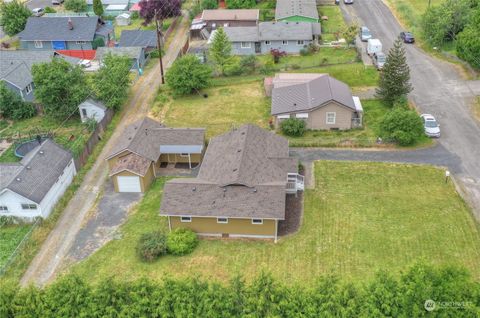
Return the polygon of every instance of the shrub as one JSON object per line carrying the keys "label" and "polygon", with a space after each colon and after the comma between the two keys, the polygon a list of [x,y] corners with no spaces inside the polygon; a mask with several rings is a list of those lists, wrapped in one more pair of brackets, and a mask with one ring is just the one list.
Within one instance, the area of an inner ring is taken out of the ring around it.
{"label": "shrub", "polygon": [[166,237],[164,233],[156,231],[158,232],[146,233],[142,235],[137,245],[137,253],[142,260],[149,262],[153,261],[159,257],[165,254],[167,250]]}
{"label": "shrub", "polygon": [[257,65],[257,57],[254,55],[246,55],[248,56],[243,56],[240,61],[240,65],[245,73],[254,73],[256,69]]}
{"label": "shrub", "polygon": [[274,70],[275,70],[273,61],[268,61],[260,67],[260,73],[264,75],[268,75],[274,72]]}
{"label": "shrub", "polygon": [[271,56],[272,54],[274,64],[280,63],[279,62],[281,57],[283,57],[287,55],[288,54],[284,51],[277,49],[271,49],[270,52]]}
{"label": "shrub", "polygon": [[285,120],[281,122],[280,127],[283,133],[288,136],[293,136],[298,137],[303,136],[306,130],[306,124],[304,120],[294,118],[290,118]]}
{"label": "shrub", "polygon": [[96,38],[92,41],[92,46],[95,51],[98,47],[104,47],[105,45],[104,39],[100,37]]}
{"label": "shrub", "polygon": [[53,8],[48,6],[46,8],[45,6],[44,12],[47,13],[54,13],[58,12]]}
{"label": "shrub", "polygon": [[226,76],[237,76],[242,74],[243,73],[243,69],[239,62],[232,62],[234,63],[227,64],[225,67],[224,71]]}
{"label": "shrub", "polygon": [[185,95],[197,91],[210,85],[210,80],[212,72],[209,66],[201,63],[197,57],[193,55],[188,54],[176,60],[166,73],[165,77],[167,85],[170,87],[175,95]]}
{"label": "shrub", "polygon": [[290,67],[291,69],[296,70],[300,69],[302,67],[298,64],[291,64]]}
{"label": "shrub", "polygon": [[32,103],[28,102],[23,102],[18,105],[21,107],[16,108],[12,111],[11,118],[15,120],[18,120],[30,118],[36,115],[37,111],[35,107]]}
{"label": "shrub", "polygon": [[202,0],[201,3],[202,8],[205,9],[216,9],[218,8],[218,4],[217,0]]}
{"label": "shrub", "polygon": [[167,249],[170,254],[177,255],[183,255],[191,253],[198,244],[198,239],[196,233],[189,229],[183,228],[177,228],[169,233],[167,239]]}
{"label": "shrub", "polygon": [[82,0],[65,0],[64,6],[66,10],[77,12],[83,12],[87,10],[87,5],[86,1]]}
{"label": "shrub", "polygon": [[310,55],[310,53],[308,49],[306,48],[302,48],[299,53],[300,53],[301,56],[306,56]]}
{"label": "shrub", "polygon": [[423,121],[415,111],[402,108],[395,108],[385,116],[381,123],[382,137],[396,141],[399,145],[404,146],[412,145],[422,137],[424,133]]}

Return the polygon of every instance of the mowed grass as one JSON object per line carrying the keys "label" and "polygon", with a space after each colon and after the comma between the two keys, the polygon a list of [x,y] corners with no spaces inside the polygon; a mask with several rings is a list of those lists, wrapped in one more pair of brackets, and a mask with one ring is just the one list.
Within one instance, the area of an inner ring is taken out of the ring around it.
{"label": "mowed grass", "polygon": [[322,40],[327,36],[327,40],[333,40],[333,34],[337,32],[341,32],[346,29],[346,24],[339,6],[333,5],[326,5],[322,6],[318,6],[318,12],[320,17],[324,16],[328,17],[328,20],[321,20],[322,30]]}
{"label": "mowed grass", "polygon": [[333,273],[344,279],[360,282],[369,281],[377,270],[384,269],[395,275],[412,264],[421,261],[432,264],[453,264],[466,266],[478,281],[480,277],[480,235],[478,227],[465,203],[456,192],[452,183],[444,183],[444,170],[426,166],[374,163],[363,163],[322,161],[315,164],[316,188],[305,192],[305,209],[303,223],[298,233],[281,239],[278,243],[249,240],[203,240],[192,254],[180,257],[166,256],[152,263],[142,263],[134,251],[140,236],[144,233],[157,230],[168,231],[167,219],[158,215],[165,179],[159,179],[154,183],[141,202],[130,214],[125,224],[120,228],[121,238],[110,242],[90,257],[73,267],[71,271],[93,282],[109,277],[128,280],[144,277],[155,280],[166,278],[193,276],[225,282],[236,274],[241,274],[248,280],[256,276],[261,270],[266,270],[285,283],[310,283],[320,275]]}
{"label": "mowed grass", "polygon": [[173,98],[169,97],[155,103],[153,110],[153,115],[158,118],[165,114],[164,120],[167,126],[172,127],[202,127],[207,128],[207,137],[211,137],[227,131],[246,123],[251,123],[267,128],[270,115],[270,99],[265,96],[262,87],[262,83],[259,81],[241,84],[236,84],[232,81],[233,85],[221,87],[215,87],[201,91],[209,95],[207,99],[198,94],[182,97]]}
{"label": "mowed grass", "polygon": [[4,266],[12,254],[30,229],[32,225],[10,225],[6,226],[0,227],[0,269]]}

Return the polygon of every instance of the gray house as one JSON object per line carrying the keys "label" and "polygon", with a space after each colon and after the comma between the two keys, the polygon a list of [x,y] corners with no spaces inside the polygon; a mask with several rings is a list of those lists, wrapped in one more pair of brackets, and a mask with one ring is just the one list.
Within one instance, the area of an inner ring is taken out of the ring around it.
{"label": "gray house", "polygon": [[[232,52],[236,55],[264,54],[269,53],[271,49],[277,49],[285,52],[289,54],[298,54],[300,51],[311,43],[317,43],[321,32],[320,23],[298,22],[261,22],[257,26],[245,27],[224,27],[224,30],[232,44]],[[217,31],[213,31],[208,42],[212,41]]]}
{"label": "gray house", "polygon": [[94,49],[93,41],[98,38],[102,38],[106,46],[114,37],[114,31],[113,26],[107,24],[96,17],[82,16],[75,17],[29,17],[24,30],[18,34],[22,49],[31,50],[90,50]]}
{"label": "gray house", "polygon": [[[319,22],[319,16],[317,8],[317,4],[316,0],[277,0],[276,4],[275,17],[275,21],[301,22]],[[329,3],[333,4],[333,0]]]}
{"label": "gray house", "polygon": [[102,61],[106,55],[110,54],[130,57],[132,61],[132,65],[131,70],[141,72],[140,70],[143,69],[146,61],[145,56],[145,52],[143,47],[101,47],[97,49],[95,59],[99,61]]}
{"label": "gray house", "polygon": [[79,59],[74,58],[61,55],[52,50],[35,51],[17,50],[5,50],[0,52],[0,81],[3,81],[7,87],[16,93],[25,101],[33,101],[34,97],[34,85],[31,70],[33,64],[49,62],[54,58],[63,58],[73,64],[78,63]]}

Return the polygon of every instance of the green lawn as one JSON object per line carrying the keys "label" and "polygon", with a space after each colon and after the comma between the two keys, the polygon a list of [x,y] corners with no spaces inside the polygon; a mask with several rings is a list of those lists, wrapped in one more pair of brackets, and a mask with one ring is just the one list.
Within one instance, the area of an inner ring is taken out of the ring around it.
{"label": "green lawn", "polygon": [[18,245],[31,228],[31,225],[12,225],[10,226],[6,226],[0,227],[0,268],[2,268],[6,263]]}
{"label": "green lawn", "polygon": [[318,6],[318,12],[320,17],[327,16],[328,20],[321,20],[322,32],[322,39],[325,41],[331,41],[336,40],[335,33],[341,32],[346,28],[346,24],[339,6],[333,5],[328,5],[324,6]]}
{"label": "green lawn", "polygon": [[[117,40],[117,42],[120,38],[121,32],[124,30],[135,30],[139,29],[144,30],[155,30],[155,24],[153,23],[146,26],[142,26],[143,20],[143,19],[138,18],[140,19],[135,19],[131,20],[131,24],[127,26],[121,26],[115,25],[115,36]],[[170,18],[165,20],[162,26],[162,31],[166,31],[171,24],[174,18]]]}
{"label": "green lawn", "polygon": [[[307,68],[335,64],[353,63],[357,61],[357,53],[355,49],[337,48],[325,48],[321,47],[319,52],[311,55],[301,56],[290,55],[281,58],[279,63],[274,65],[276,70],[283,70],[295,68]],[[263,64],[268,61],[272,60],[271,54],[263,55],[258,58]]]}
{"label": "green lawn", "polygon": [[[15,136],[24,139],[34,139],[37,134],[42,134],[50,132],[55,132],[55,141],[72,151],[75,154],[81,150],[82,150],[90,134],[86,128],[82,124],[79,118],[74,118],[62,124],[62,122],[46,116],[36,116],[29,119],[11,122],[11,124],[0,132],[0,137],[8,137]],[[14,156],[14,147],[10,147],[0,158],[0,162],[7,162],[19,159]]]}
{"label": "green lawn", "polygon": [[165,178],[154,183],[141,202],[130,214],[125,224],[120,229],[122,238],[110,242],[94,254],[72,268],[73,272],[93,282],[112,276],[125,280],[130,280],[141,277],[157,280],[167,277],[195,276],[214,280],[225,281],[238,273],[250,279],[265,269],[282,281],[288,283],[310,283],[319,275],[334,273],[343,279],[364,282],[369,280],[377,270],[384,269],[395,275],[419,260],[434,264],[457,264],[466,266],[477,281],[480,277],[480,232],[467,206],[456,192],[452,183],[445,184],[443,170],[427,166],[322,161],[315,164],[316,188],[305,192],[305,210],[303,223],[299,233],[282,239],[276,244],[271,242],[239,240],[202,240],[196,250],[190,255],[181,257],[167,256],[153,263],[142,263],[135,253],[135,246],[142,233],[157,230],[167,231],[168,226],[165,218],[158,215]]}
{"label": "green lawn", "polygon": [[214,136],[227,131],[244,123],[253,123],[262,127],[267,127],[270,114],[270,99],[264,96],[262,85],[260,81],[253,82],[222,87],[215,87],[201,91],[208,94],[208,99],[196,94],[190,96],[175,98],[167,97],[164,99],[158,97],[154,105],[152,113],[156,117],[164,120],[167,126],[176,127],[207,127],[207,137]]}

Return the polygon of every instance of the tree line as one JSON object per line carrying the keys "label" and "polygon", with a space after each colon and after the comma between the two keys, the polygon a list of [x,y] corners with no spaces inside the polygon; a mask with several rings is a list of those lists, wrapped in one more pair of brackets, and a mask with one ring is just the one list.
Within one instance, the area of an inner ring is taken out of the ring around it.
{"label": "tree line", "polygon": [[154,282],[145,278],[135,281],[123,281],[108,279],[95,285],[89,284],[77,276],[68,275],[43,289],[32,286],[21,289],[13,285],[3,286],[0,291],[0,316],[5,318],[40,317],[220,317],[412,317],[477,317],[480,313],[480,285],[471,278],[465,269],[454,267],[434,267],[423,264],[416,264],[397,278],[383,271],[378,272],[370,282],[363,284],[355,284],[342,281],[331,275],[325,276],[308,285],[286,285],[276,280],[269,273],[260,273],[252,282],[247,283],[240,277],[233,278],[227,285],[193,278],[181,279],[166,279],[161,282]]}

